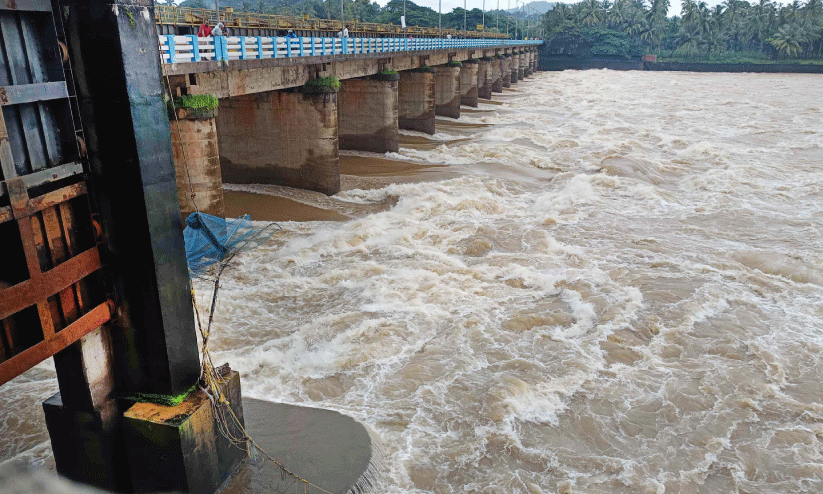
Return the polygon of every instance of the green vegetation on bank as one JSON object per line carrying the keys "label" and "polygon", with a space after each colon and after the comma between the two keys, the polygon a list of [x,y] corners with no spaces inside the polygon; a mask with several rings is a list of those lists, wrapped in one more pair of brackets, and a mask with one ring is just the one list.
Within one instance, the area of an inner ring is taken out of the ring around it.
{"label": "green vegetation on bank", "polygon": [[[343,8],[345,20],[400,25],[400,19],[404,12],[404,0],[391,0],[384,6],[369,0],[313,0],[220,0],[220,8],[232,7],[237,12],[305,16],[322,19],[340,19],[341,4]],[[463,30],[464,24],[468,30],[473,31],[485,21],[486,32],[508,32],[514,37],[522,37],[524,33],[515,32],[517,26],[521,27],[528,18],[533,26],[539,19],[539,14],[534,12],[527,14],[521,11],[487,10],[484,14],[481,8],[465,9],[457,7],[450,11],[444,11],[441,18],[436,9],[419,5],[410,0],[405,0],[406,26],[435,27],[442,25],[442,29],[452,29]],[[179,7],[215,9],[215,0],[184,0]],[[154,0],[157,4],[174,5],[173,0]]]}
{"label": "green vegetation on bank", "polygon": [[608,57],[633,57],[648,53],[657,54],[658,60],[739,63],[766,63],[770,61],[804,61],[818,64],[823,58],[823,0],[807,0],[805,4],[797,0],[787,5],[776,4],[768,0],[760,0],[754,4],[741,0],[726,0],[720,5],[710,8],[704,1],[684,0],[680,16],[666,18],[670,0],[652,0],[648,5],[640,0],[587,0],[573,5],[560,4],[545,14],[542,20],[549,53],[583,58],[595,56]]}

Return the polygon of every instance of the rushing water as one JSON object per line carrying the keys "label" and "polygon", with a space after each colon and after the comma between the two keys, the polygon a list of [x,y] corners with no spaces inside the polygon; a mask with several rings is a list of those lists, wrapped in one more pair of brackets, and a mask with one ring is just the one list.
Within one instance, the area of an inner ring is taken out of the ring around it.
{"label": "rushing water", "polygon": [[[459,120],[472,125],[440,125],[432,145],[403,148],[396,158],[450,165],[447,180],[350,190],[333,199],[352,210],[371,203],[383,206],[347,222],[288,223],[266,246],[240,256],[224,280],[212,344],[217,362],[227,361],[242,372],[244,393],[254,397],[339,410],[361,419],[381,440],[388,472],[380,493],[786,493],[823,491],[823,223],[823,80],[819,76],[588,71],[540,74],[520,84]],[[12,403],[36,414],[37,395],[55,387],[46,368],[12,383],[22,397]],[[2,411],[11,439],[0,439],[6,459],[43,442]]]}

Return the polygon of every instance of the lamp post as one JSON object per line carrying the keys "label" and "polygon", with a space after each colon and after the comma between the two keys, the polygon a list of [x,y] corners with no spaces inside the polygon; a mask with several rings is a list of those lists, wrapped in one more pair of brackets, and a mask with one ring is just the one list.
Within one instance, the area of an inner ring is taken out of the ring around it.
{"label": "lamp post", "polygon": [[497,0],[497,7],[496,24],[496,28],[499,34],[499,20],[500,4],[500,0]]}
{"label": "lamp post", "polygon": [[466,11],[467,0],[464,0],[464,36],[467,30],[467,9]]}
{"label": "lamp post", "polygon": [[438,12],[439,16],[438,17],[438,21],[439,37],[442,38],[442,0],[439,0],[439,5]]}
{"label": "lamp post", "polygon": [[483,31],[485,34],[485,0],[483,0],[482,9],[482,21]]}

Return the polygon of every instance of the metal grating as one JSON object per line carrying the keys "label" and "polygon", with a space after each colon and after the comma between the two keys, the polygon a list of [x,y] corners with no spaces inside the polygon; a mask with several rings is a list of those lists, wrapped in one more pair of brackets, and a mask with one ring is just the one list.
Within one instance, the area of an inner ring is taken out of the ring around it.
{"label": "metal grating", "polygon": [[[71,108],[62,64],[65,51],[58,42],[50,12],[34,11],[4,10],[0,6],[0,103],[9,146],[2,151],[12,160],[4,159],[1,179],[8,179],[60,165],[68,160],[73,161],[77,159],[77,148],[71,116]],[[43,3],[33,2],[31,8],[43,9]]]}
{"label": "metal grating", "polygon": [[79,133],[72,118],[73,92],[67,51],[51,13],[52,2],[40,0],[18,0],[14,2],[0,2],[0,171],[0,325],[0,385],[68,346],[110,319],[112,313],[100,280],[101,264],[97,244],[99,228],[92,219],[78,144]]}

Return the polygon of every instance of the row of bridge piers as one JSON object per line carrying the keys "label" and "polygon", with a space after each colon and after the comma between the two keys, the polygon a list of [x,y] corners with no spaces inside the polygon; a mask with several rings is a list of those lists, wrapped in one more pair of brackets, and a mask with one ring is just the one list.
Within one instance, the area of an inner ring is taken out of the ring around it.
{"label": "row of bridge piers", "polygon": [[[257,183],[282,185],[333,194],[340,190],[339,150],[349,150],[382,153],[398,151],[400,129],[435,134],[437,116],[460,118],[461,106],[477,107],[481,99],[487,99],[529,76],[537,69],[537,51],[528,48],[458,61],[448,58],[445,63],[428,66],[424,57],[415,57],[406,70],[394,70],[389,63],[378,64],[379,71],[371,75],[341,79],[339,87],[305,85],[265,91],[215,91],[219,97],[219,107],[211,114],[191,116],[182,111],[170,123],[181,210],[183,217],[196,210],[224,217],[222,183]],[[199,77],[177,78],[189,84],[175,90],[207,92],[221,78],[227,85],[240,85],[230,76],[197,74]],[[333,67],[327,67],[327,73],[334,72]],[[248,75],[243,86],[248,87]]]}

